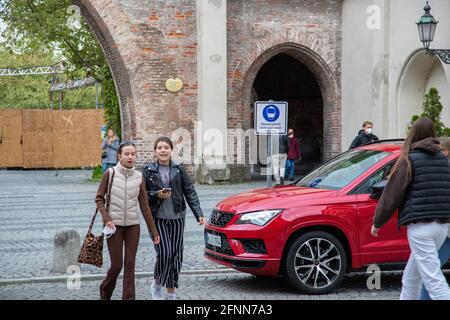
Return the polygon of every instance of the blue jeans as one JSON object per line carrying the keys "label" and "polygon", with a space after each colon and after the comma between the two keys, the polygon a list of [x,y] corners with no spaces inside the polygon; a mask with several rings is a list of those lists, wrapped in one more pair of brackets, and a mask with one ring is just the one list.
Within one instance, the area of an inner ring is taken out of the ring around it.
{"label": "blue jeans", "polygon": [[102,173],[104,173],[108,168],[112,168],[116,165],[112,163],[102,163]]}
{"label": "blue jeans", "polygon": [[[441,265],[444,265],[450,258],[450,238],[448,237],[447,237],[438,252],[439,258],[441,262]],[[431,300],[431,299],[425,287],[422,284],[422,288],[419,299],[422,300]]]}
{"label": "blue jeans", "polygon": [[294,177],[295,164],[295,160],[288,160],[290,159],[286,160],[286,179],[290,179]]}

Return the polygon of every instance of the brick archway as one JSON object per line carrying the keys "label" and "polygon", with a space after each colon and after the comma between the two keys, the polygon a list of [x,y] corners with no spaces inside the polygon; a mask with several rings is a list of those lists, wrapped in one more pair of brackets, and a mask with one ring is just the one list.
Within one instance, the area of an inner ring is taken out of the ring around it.
{"label": "brick archway", "polygon": [[136,117],[135,106],[132,94],[129,75],[116,44],[108,28],[102,18],[94,7],[90,1],[82,0],[71,0],[72,3],[80,8],[81,13],[86,20],[102,49],[105,56],[113,77],[120,104],[122,133],[124,139],[129,139],[136,136]]}
{"label": "brick archway", "polygon": [[[178,128],[184,128],[194,132],[197,115],[197,59],[196,2],[185,0],[179,0],[180,10],[175,16],[176,24],[173,23],[174,6],[172,2],[160,2],[151,0],[133,1],[99,0],[71,0],[72,4],[77,5],[99,42],[110,66],[119,97],[121,112],[123,138],[135,140],[138,151],[136,167],[140,168],[154,158],[153,145],[158,136],[169,135]],[[165,88],[166,79],[179,77],[184,83],[183,89],[175,93],[170,92]],[[193,173],[193,167],[189,165],[188,171]]]}
{"label": "brick archway", "polygon": [[232,73],[231,86],[231,111],[229,115],[233,113],[238,114],[242,120],[241,124],[243,129],[251,128],[252,124],[250,105],[251,105],[251,92],[255,78],[262,66],[271,58],[280,53],[288,54],[306,66],[315,77],[320,87],[323,98],[323,122],[324,127],[323,156],[326,161],[341,152],[341,115],[340,74],[338,57],[333,56],[333,52],[327,51],[321,41],[312,35],[301,33],[286,33],[273,35],[256,43],[253,48],[246,56]]}

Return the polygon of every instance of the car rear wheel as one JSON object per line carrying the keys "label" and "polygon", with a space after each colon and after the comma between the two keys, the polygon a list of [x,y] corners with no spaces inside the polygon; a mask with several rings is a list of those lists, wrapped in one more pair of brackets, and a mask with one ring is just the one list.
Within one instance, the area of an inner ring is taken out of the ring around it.
{"label": "car rear wheel", "polygon": [[320,231],[312,231],[302,235],[292,243],[288,250],[287,258],[285,266],[287,278],[290,284],[303,293],[312,294],[325,294],[331,291],[341,283],[345,275],[347,267],[347,258],[345,250],[342,244],[336,237],[329,233]]}

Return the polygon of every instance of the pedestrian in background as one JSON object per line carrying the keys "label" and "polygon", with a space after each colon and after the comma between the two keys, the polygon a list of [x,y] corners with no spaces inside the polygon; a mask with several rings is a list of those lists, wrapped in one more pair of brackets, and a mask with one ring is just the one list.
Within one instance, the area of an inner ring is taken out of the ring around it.
{"label": "pedestrian in background", "polygon": [[[140,223],[138,209],[139,207],[145,220],[149,232],[154,243],[158,244],[160,240],[148,203],[145,185],[142,173],[134,169],[134,165],[136,158],[136,146],[130,142],[125,142],[120,145],[118,149],[119,161],[115,167],[107,170],[104,174],[96,195],[97,208],[101,212],[104,224],[115,231],[107,240],[108,249],[111,261],[111,265],[104,280],[100,286],[100,299],[105,300],[110,300],[116,285],[117,279],[124,265],[122,300],[135,300],[135,261],[140,235]],[[107,192],[109,181],[111,181],[109,211],[105,206],[105,196]]]}
{"label": "pedestrian in background", "polygon": [[181,164],[182,162],[184,151],[184,149],[183,136],[180,136],[174,146],[172,153],[172,160],[173,160],[178,163]]}
{"label": "pedestrian in background", "polygon": [[[183,166],[172,160],[173,143],[168,137],[160,137],[155,142],[154,149],[157,160],[144,166],[144,177],[148,193],[148,200],[154,216],[156,226],[161,238],[160,243],[155,245],[155,250],[157,254],[157,260],[154,269],[154,280],[151,286],[152,298],[156,300],[166,299],[171,301],[176,299],[175,289],[179,287],[178,281],[183,261],[183,244],[186,209],[185,198],[200,226],[206,222],[200,206],[200,202],[195,188]],[[168,291],[164,295],[163,286]]]}
{"label": "pedestrian in background", "polygon": [[450,137],[443,137],[441,138],[440,139],[440,148],[441,150],[444,154],[450,161]]}
{"label": "pedestrian in background", "polygon": [[375,135],[373,133],[373,123],[369,121],[365,121],[362,126],[363,126],[363,129],[359,130],[358,134],[353,140],[349,149],[352,149],[360,146],[374,141],[378,141],[380,139]]}
{"label": "pedestrian in background", "polygon": [[286,165],[287,175],[287,179],[291,181],[294,181],[295,168],[295,162],[296,160],[300,160],[302,159],[302,155],[301,155],[299,143],[297,139],[294,134],[294,130],[291,128],[289,128],[288,131],[289,145],[289,149],[287,157]]}
{"label": "pedestrian in background", "polygon": [[289,151],[289,140],[286,134],[272,137],[272,156],[271,156],[273,175],[277,185],[284,185],[287,155]]}
{"label": "pedestrian in background", "polygon": [[[438,255],[440,260],[441,266],[442,266],[449,261],[450,257],[450,237],[449,239],[450,231],[443,244],[440,248],[438,252]],[[449,161],[449,166],[450,164],[450,137],[442,137],[444,138],[440,138],[440,146],[441,150],[448,159]],[[431,299],[425,287],[422,284],[422,288],[420,296],[420,300],[429,300]]]}
{"label": "pedestrian in background", "polygon": [[108,132],[107,137],[103,139],[101,147],[102,151],[102,172],[104,173],[108,168],[112,168],[116,165],[118,161],[117,152],[120,144],[119,140],[112,129],[109,129]]}
{"label": "pedestrian in background", "polygon": [[407,226],[407,236],[411,252],[408,262],[403,273],[400,300],[419,300],[422,282],[432,299],[450,300],[450,289],[442,272],[438,254],[438,250],[442,245],[447,237],[450,218],[450,168],[447,157],[440,151],[439,140],[435,138],[435,130],[432,120],[421,116],[413,125],[404,144],[400,155],[393,168],[387,184],[375,211],[374,221],[371,232],[373,236],[378,236],[379,229],[392,217],[395,211],[399,208],[398,219],[398,224]]}

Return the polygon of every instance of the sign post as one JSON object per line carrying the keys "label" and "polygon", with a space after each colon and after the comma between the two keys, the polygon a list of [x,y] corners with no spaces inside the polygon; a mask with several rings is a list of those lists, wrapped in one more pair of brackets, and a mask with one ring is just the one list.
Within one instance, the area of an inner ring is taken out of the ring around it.
{"label": "sign post", "polygon": [[271,156],[273,151],[271,147],[272,143],[271,142],[272,136],[287,135],[288,105],[287,101],[274,101],[270,100],[268,101],[256,101],[254,111],[254,126],[256,135],[267,135],[267,184],[271,188],[272,166]]}

